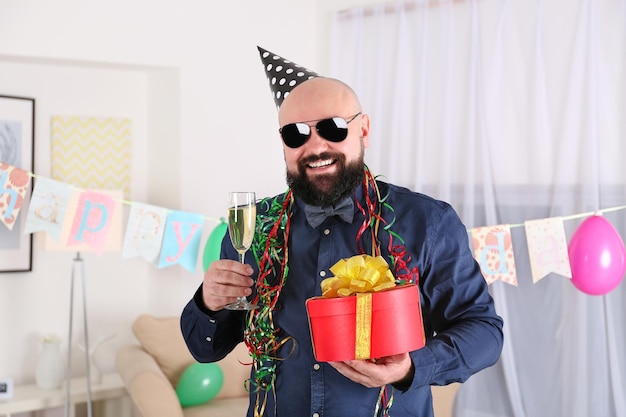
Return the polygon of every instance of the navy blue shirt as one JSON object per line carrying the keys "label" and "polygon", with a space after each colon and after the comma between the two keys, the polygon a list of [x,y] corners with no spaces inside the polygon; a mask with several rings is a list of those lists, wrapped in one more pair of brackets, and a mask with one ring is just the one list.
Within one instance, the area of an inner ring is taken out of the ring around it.
{"label": "navy blue shirt", "polygon": [[[392,231],[404,239],[404,247],[411,258],[409,268],[417,267],[424,325],[427,341],[425,347],[410,353],[416,371],[411,384],[404,390],[395,389],[391,415],[433,417],[431,386],[464,381],[473,374],[495,363],[499,357],[503,345],[502,321],[496,312],[485,281],[471,253],[466,229],[455,212],[448,204],[397,186],[377,181],[381,196],[388,196],[382,214],[389,221],[395,217]],[[313,354],[305,304],[306,299],[321,295],[320,282],[331,275],[329,268],[340,259],[358,255],[356,237],[364,218],[356,206],[353,223],[347,223],[335,216],[328,218],[314,230],[306,221],[302,202],[296,199],[291,220],[291,233],[289,243],[289,275],[280,295],[278,308],[274,314],[274,320],[285,336],[292,336],[297,342],[284,347],[284,360],[278,362],[276,386],[276,405],[269,396],[265,415],[281,417],[317,416],[322,417],[373,416],[380,390],[367,388],[344,377],[328,364],[316,362]],[[186,306],[181,317],[182,332],[192,355],[200,362],[212,362],[223,358],[243,337],[243,313],[224,310],[212,312],[203,307],[201,285],[194,297]],[[222,243],[222,257],[238,259],[227,235]],[[388,235],[381,226],[379,233],[382,255],[387,258]],[[359,189],[353,197],[364,205],[363,192]],[[246,261],[259,271],[252,255],[248,252]],[[255,402],[256,394],[251,394],[251,405]],[[364,247],[365,253],[371,254],[370,248]],[[247,416],[253,416],[251,407]]]}

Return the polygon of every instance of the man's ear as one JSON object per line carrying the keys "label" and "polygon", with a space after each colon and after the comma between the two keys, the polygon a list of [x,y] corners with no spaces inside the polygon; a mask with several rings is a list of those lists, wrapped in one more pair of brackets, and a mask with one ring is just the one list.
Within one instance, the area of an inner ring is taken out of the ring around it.
{"label": "man's ear", "polygon": [[370,123],[370,119],[368,115],[364,113],[361,117],[361,130],[360,135],[362,139],[364,148],[370,147],[369,146],[369,139]]}

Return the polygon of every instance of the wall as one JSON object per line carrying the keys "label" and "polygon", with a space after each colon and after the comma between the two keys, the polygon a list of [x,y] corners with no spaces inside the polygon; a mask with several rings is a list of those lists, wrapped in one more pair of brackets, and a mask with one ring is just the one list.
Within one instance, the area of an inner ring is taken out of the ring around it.
{"label": "wall", "polygon": [[[281,149],[276,130],[276,113],[256,48],[257,44],[311,67],[316,67],[316,10],[313,2],[268,1],[210,2],[189,0],[175,3],[160,1],[116,1],[87,3],[71,0],[51,2],[30,0],[18,2],[0,0],[0,94],[32,97],[36,99],[35,174],[50,176],[50,116],[58,114],[129,117],[133,122],[132,200],[202,214],[216,219],[224,215],[226,193],[232,189],[254,189],[261,195],[280,193],[285,188]],[[160,270],[140,259],[123,260],[118,252],[99,255],[84,254],[86,268],[88,312],[92,344],[111,333],[118,336],[102,345],[96,358],[104,370],[113,370],[115,348],[132,339],[128,325],[137,314],[145,311],[161,315],[177,315],[201,281],[200,269],[193,274],[177,266]],[[16,384],[34,382],[35,359],[42,335],[55,332],[64,339],[63,350],[67,347],[70,275],[73,253],[42,251],[40,235],[35,237],[32,273],[0,273],[0,377],[13,377]],[[83,339],[78,327],[82,320],[79,310],[75,311],[74,344]],[[214,225],[208,222],[203,233],[206,238]]]}

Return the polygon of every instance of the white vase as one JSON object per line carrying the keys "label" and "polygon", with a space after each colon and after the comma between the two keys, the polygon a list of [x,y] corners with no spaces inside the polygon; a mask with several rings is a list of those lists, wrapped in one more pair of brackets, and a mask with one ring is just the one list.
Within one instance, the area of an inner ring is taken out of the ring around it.
{"label": "white vase", "polygon": [[89,357],[90,367],[89,371],[90,373],[90,381],[94,384],[100,384],[102,381],[102,373],[97,365],[93,354],[92,353]]}
{"label": "white vase", "polygon": [[38,386],[45,389],[55,389],[61,387],[64,379],[64,366],[63,359],[60,352],[60,340],[52,336],[43,338],[40,355],[38,359],[36,370],[35,379]]}

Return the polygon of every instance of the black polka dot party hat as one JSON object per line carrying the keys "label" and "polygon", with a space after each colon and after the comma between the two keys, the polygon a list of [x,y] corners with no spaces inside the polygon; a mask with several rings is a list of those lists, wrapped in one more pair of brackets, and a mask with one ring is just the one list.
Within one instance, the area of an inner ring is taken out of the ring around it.
{"label": "black polka dot party hat", "polygon": [[320,77],[317,73],[292,62],[261,47],[257,46],[269,83],[276,106],[279,108],[286,96],[299,84],[311,78]]}

